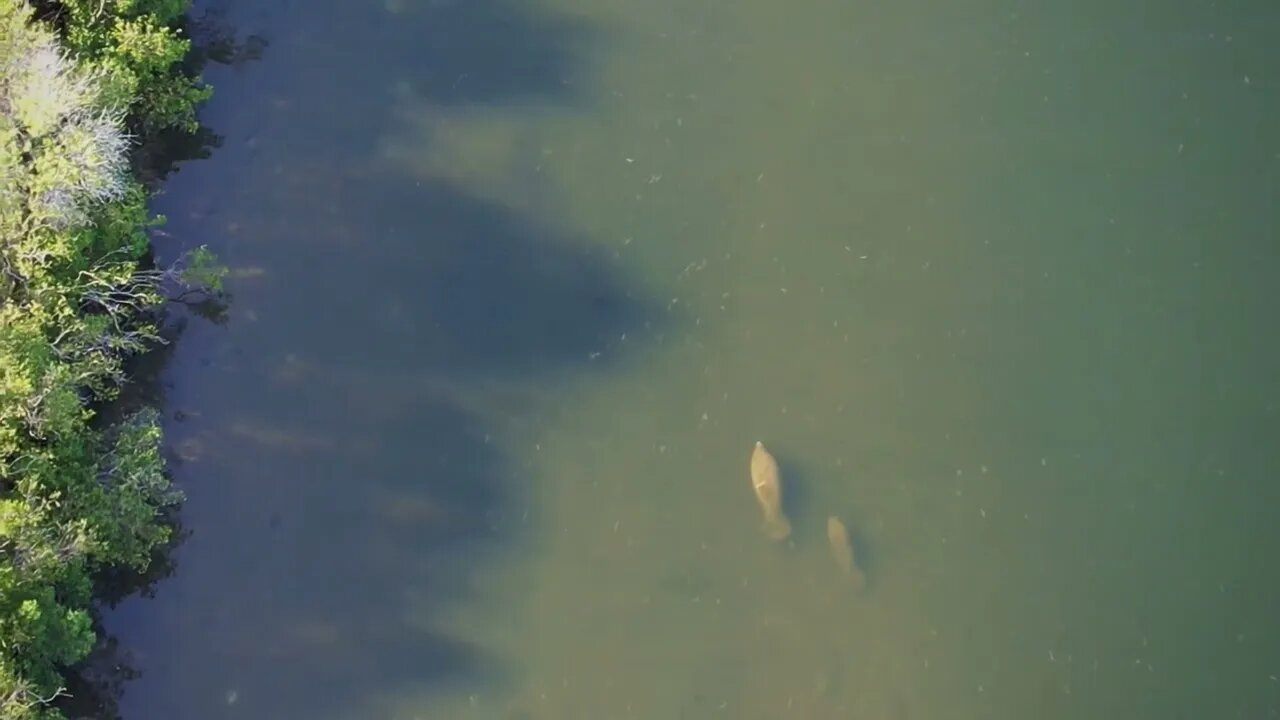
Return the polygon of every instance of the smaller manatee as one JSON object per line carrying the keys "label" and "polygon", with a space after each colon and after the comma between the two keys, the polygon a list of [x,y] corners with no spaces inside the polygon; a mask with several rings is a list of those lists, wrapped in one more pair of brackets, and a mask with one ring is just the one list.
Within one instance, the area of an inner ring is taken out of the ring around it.
{"label": "smaller manatee", "polygon": [[852,543],[847,529],[843,522],[836,516],[829,516],[827,524],[827,535],[832,555],[841,571],[851,580],[858,591],[866,587],[866,575],[857,564]]}

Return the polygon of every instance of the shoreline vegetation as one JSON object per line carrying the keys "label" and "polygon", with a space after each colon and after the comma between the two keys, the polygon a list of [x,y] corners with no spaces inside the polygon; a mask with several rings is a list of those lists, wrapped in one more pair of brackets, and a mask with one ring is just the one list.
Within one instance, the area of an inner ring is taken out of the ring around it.
{"label": "shoreline vegetation", "polygon": [[183,65],[191,44],[177,28],[189,0],[0,0],[0,297],[0,720],[51,720],[61,717],[71,675],[97,644],[93,617],[96,580],[108,573],[144,573],[169,542],[181,493],[171,486],[163,458],[159,413],[153,408],[104,413],[129,381],[127,361],[165,342],[160,333],[165,311],[170,302],[219,297],[224,270],[204,247],[193,249],[168,268],[153,265],[147,229],[164,221],[151,215],[136,160],[150,141],[165,133],[198,131],[195,108],[212,90]]}

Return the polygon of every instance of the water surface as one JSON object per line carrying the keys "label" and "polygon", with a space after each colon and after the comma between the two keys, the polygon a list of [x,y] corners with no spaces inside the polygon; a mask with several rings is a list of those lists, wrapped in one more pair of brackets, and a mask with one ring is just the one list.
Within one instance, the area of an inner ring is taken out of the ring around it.
{"label": "water surface", "polygon": [[[188,537],[154,598],[124,603],[107,621],[142,673],[124,695],[126,717],[352,719],[473,718],[1260,718],[1280,708],[1276,500],[1280,500],[1274,294],[1280,158],[1275,12],[1267,3],[1043,4],[989,1],[880,3],[634,0],[512,0],[252,3],[224,0],[200,7],[268,41],[259,61],[209,69],[217,91],[204,120],[226,139],[211,159],[183,166],[159,204],[171,218],[164,253],[207,242],[235,269],[226,324],[190,323],[167,368],[165,400]],[[746,468],[756,439],[778,454],[795,533],[781,546],[764,539]],[[828,514],[848,524],[869,583],[861,595],[843,585],[824,538]]]}

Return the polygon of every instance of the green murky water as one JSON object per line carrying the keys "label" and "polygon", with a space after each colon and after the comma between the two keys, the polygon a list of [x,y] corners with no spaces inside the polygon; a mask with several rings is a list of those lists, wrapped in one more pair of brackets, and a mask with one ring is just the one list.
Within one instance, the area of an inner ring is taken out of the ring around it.
{"label": "green murky water", "polygon": [[[141,672],[122,704],[132,718],[854,718],[859,719],[1271,718],[1280,706],[1280,579],[1275,572],[1280,350],[1273,321],[1280,157],[1279,59],[1269,4],[941,2],[884,3],[632,0],[397,1],[359,7],[337,2],[219,5],[222,21],[268,39],[261,60],[208,71],[219,90],[205,120],[226,139],[211,159],[187,165],[167,185],[172,248],[208,242],[237,270],[226,324],[190,323],[165,372],[177,477],[190,494],[176,570],[151,599],[126,602],[108,622]],[[781,546],[764,539],[746,463],[757,438],[778,454],[795,534]],[[849,524],[869,585],[858,594],[839,576],[824,534],[829,513]]]}

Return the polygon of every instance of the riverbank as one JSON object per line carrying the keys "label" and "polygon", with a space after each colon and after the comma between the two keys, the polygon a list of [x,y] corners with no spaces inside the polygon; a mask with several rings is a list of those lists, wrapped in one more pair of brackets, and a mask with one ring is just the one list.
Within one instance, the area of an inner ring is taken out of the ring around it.
{"label": "riverbank", "polygon": [[108,422],[100,411],[130,382],[127,361],[163,343],[160,330],[165,305],[176,297],[218,293],[221,276],[208,253],[199,248],[168,268],[151,265],[147,228],[164,221],[147,211],[148,194],[131,159],[162,133],[196,131],[195,109],[212,91],[180,66],[191,45],[176,28],[184,0],[146,0],[130,3],[68,0],[61,2],[5,2],[0,8],[0,163],[5,179],[0,191],[0,639],[0,720],[55,718],[66,692],[68,670],[88,655],[96,641],[91,612],[95,577],[106,571],[144,572],[172,534],[166,514],[182,497],[170,484],[162,455],[158,411],[143,406]]}

